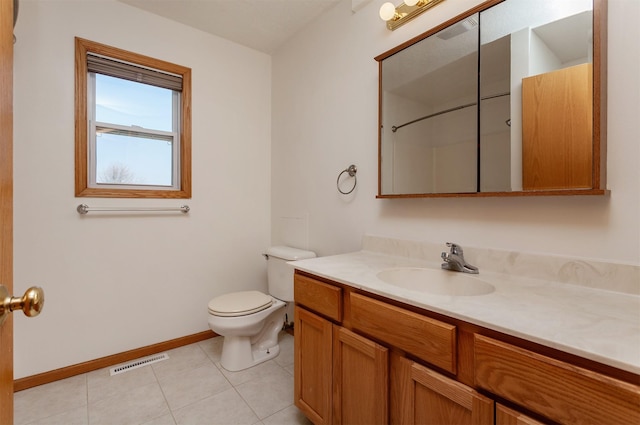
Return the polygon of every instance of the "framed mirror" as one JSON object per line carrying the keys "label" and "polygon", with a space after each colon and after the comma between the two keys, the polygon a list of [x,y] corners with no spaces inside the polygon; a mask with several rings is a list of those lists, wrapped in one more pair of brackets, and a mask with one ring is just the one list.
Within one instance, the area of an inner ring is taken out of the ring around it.
{"label": "framed mirror", "polygon": [[439,26],[375,58],[379,63],[379,198],[410,197],[566,195],[601,195],[606,193],[604,177],[606,120],[600,105],[606,105],[605,94],[606,0],[490,0]]}

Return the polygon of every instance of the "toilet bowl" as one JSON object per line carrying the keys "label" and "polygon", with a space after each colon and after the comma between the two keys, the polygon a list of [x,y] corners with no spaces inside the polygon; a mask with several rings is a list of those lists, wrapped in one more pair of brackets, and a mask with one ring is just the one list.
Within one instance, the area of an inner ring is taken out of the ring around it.
{"label": "toilet bowl", "polygon": [[315,257],[315,252],[280,246],[269,248],[264,256],[268,259],[268,277],[269,295],[256,291],[240,291],[217,296],[208,303],[209,314],[208,322],[211,330],[224,337],[221,360],[221,364],[226,370],[237,371],[245,369],[276,357],[279,353],[278,336],[285,322],[285,308],[288,302],[293,302],[293,267],[286,262]]}
{"label": "toilet bowl", "polygon": [[[275,357],[279,354],[278,335],[283,326],[285,302],[279,300],[257,291],[243,291],[224,295],[213,299],[209,304],[209,326],[215,332],[224,337],[221,363],[226,370],[233,371],[242,370]],[[223,308],[224,303],[231,300],[229,296],[235,296],[238,300],[245,298],[243,311],[235,313],[221,310],[232,310],[232,308]]]}

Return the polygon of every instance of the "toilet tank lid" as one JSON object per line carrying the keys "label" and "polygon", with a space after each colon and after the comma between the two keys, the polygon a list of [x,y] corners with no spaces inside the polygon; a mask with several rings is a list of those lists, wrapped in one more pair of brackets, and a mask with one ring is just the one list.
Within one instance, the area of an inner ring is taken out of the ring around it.
{"label": "toilet tank lid", "polygon": [[317,256],[314,252],[291,247],[285,246],[275,246],[267,249],[266,252],[267,255],[289,261],[295,261],[299,260],[313,258]]}

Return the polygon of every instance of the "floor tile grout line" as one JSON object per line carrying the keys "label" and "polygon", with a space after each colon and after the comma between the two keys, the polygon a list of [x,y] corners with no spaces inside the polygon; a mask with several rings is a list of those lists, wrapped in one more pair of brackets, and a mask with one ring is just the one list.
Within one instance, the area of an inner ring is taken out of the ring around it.
{"label": "floor tile grout line", "polygon": [[90,425],[90,416],[89,395],[89,382],[88,373],[85,372],[84,374],[83,372],[85,384],[86,407],[86,413],[85,411],[86,417],[86,424]]}
{"label": "floor tile grout line", "polygon": [[[235,386],[229,380],[216,363],[207,353],[205,349],[201,347],[199,343],[194,344],[204,352],[207,359],[220,373],[230,386],[226,391],[229,389],[234,389],[235,391]],[[174,410],[169,403],[159,378],[158,377],[155,370],[152,365],[154,376],[155,376],[169,410],[174,421],[177,425],[178,421],[176,418]],[[177,410],[183,409],[200,402],[208,398],[219,394],[224,391],[220,391],[215,394],[209,395],[201,399],[195,400],[188,404],[174,409]],[[200,365],[196,367],[203,367]]]}
{"label": "floor tile grout line", "polygon": [[[170,414],[173,420],[174,424],[178,423],[167,397],[163,388],[160,382],[160,380],[157,374],[155,369],[153,368],[153,364],[151,364],[152,371],[157,384],[160,389],[161,392]],[[157,418],[153,418],[152,420],[153,420]],[[149,422],[151,421],[146,421]]]}
{"label": "floor tile grout line", "polygon": [[[223,371],[222,369],[222,365],[218,365],[209,355],[207,351],[199,343],[195,343],[204,353],[206,357],[221,375],[230,386],[230,388],[228,389],[206,397],[192,402],[186,405],[179,408],[179,409],[183,409],[200,402],[208,398],[213,397],[221,393],[230,389],[233,389],[257,418],[261,421],[256,413],[246,400],[244,400],[237,390],[236,386],[234,385]],[[167,401],[168,405],[175,423],[179,423],[173,414],[174,413]],[[164,390],[163,395],[164,397]]]}
{"label": "floor tile grout line", "polygon": [[281,409],[277,411],[262,419],[260,420],[263,421],[280,413],[290,408],[292,407],[290,406],[294,406],[294,403],[292,399],[292,404],[284,407]]}
{"label": "floor tile grout line", "polygon": [[242,395],[234,385],[233,388],[236,393],[242,400],[246,405],[252,412],[258,420],[260,422],[262,422],[262,419],[250,404]]}
{"label": "floor tile grout line", "polygon": [[[258,419],[261,424],[265,419],[266,419],[271,416],[277,413],[278,412],[275,412],[263,418],[261,418],[251,405],[248,400],[246,400],[238,390],[235,385],[231,384],[236,392],[245,403],[248,406]],[[288,374],[290,374],[284,368],[284,367],[279,364],[272,359],[273,360],[268,360],[268,362],[272,362],[278,366],[284,372]],[[239,383],[238,386],[248,384],[250,381]],[[282,410],[291,406],[289,405],[284,408],[280,410]],[[292,403],[293,405],[293,401],[292,399]]]}
{"label": "floor tile grout line", "polygon": [[[231,386],[235,392],[243,401],[250,410],[251,410],[258,420],[259,423],[263,423],[263,420],[291,406],[287,406],[280,410],[269,415],[264,418],[261,418],[248,401],[242,395],[238,390],[237,386],[244,385],[251,381],[242,382],[236,385],[230,379],[224,372],[222,364],[218,364],[209,357],[207,352],[200,345],[200,347],[220,372],[222,375]],[[274,359],[266,361],[276,365],[283,371],[288,374],[290,373],[286,370],[284,366],[281,365]],[[253,366],[254,367],[267,362],[264,362]],[[293,405],[293,399],[292,402]]]}
{"label": "floor tile grout line", "polygon": [[[47,415],[43,417],[32,419],[28,419],[28,422],[26,422],[22,425],[31,425],[38,422],[48,419],[55,416],[63,414],[72,410],[84,407],[87,409],[87,424],[88,422],[88,388],[86,376],[84,377],[85,393],[86,400],[84,406],[79,406],[68,409],[64,411]],[[35,390],[34,391],[38,388],[42,389],[45,386],[55,384],[53,383],[49,383],[38,386],[30,388],[23,391]],[[14,423],[15,421],[15,393],[14,394]],[[67,378],[65,379],[76,378],[87,374],[81,374],[74,377]]]}

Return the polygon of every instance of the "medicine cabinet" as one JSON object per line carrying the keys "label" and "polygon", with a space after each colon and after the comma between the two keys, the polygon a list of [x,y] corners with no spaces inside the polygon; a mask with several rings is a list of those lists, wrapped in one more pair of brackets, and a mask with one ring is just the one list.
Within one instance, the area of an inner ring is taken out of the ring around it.
{"label": "medicine cabinet", "polygon": [[605,195],[606,75],[606,0],[490,0],[375,58],[379,64],[379,177],[378,198],[471,196]]}

